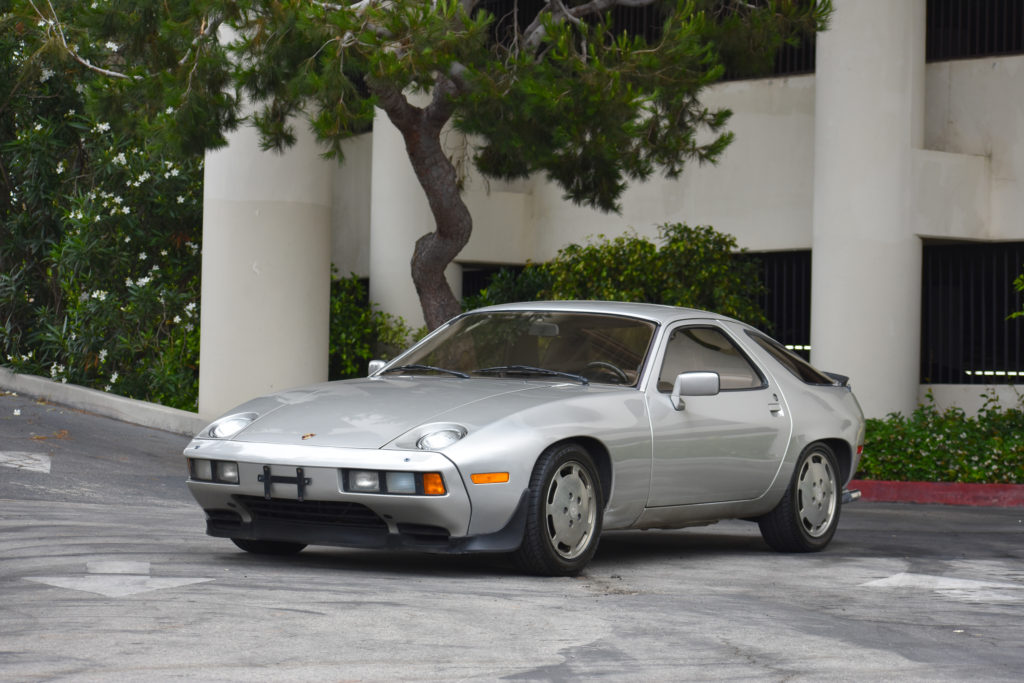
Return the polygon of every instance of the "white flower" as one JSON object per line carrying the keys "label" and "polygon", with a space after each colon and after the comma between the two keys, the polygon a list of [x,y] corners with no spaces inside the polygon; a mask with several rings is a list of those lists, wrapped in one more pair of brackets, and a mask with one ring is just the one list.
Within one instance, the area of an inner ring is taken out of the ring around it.
{"label": "white flower", "polygon": [[166,256],[168,255],[168,251],[166,249],[162,249],[160,252],[161,257],[162,256]]}
{"label": "white flower", "polygon": [[183,196],[179,195],[180,196],[177,196],[176,200],[178,204],[182,204],[185,202],[185,198]]}
{"label": "white flower", "polygon": [[96,299],[100,301],[105,301],[108,293],[103,290],[95,290],[90,295],[92,299]]}
{"label": "white flower", "polygon": [[169,106],[165,109],[165,113],[169,115],[174,113],[175,110],[173,106]]}
{"label": "white flower", "polygon": [[42,125],[38,123],[36,125],[35,123],[34,130],[37,131],[41,131],[42,129]]}
{"label": "white flower", "polygon": [[105,43],[105,47],[110,50],[116,53],[119,49],[119,45],[115,43],[112,41],[108,41]]}
{"label": "white flower", "polygon": [[177,315],[174,317],[172,322],[176,324],[181,322],[181,317],[178,315]]}
{"label": "white flower", "polygon": [[117,380],[119,376],[118,372],[115,371],[111,376],[110,379],[111,384],[116,383]]}
{"label": "white flower", "polygon": [[152,278],[148,276],[137,279],[135,283],[138,287],[143,287],[151,282]]}
{"label": "white flower", "polygon": [[129,243],[131,242],[131,238],[130,236],[126,236],[124,239],[124,243]]}
{"label": "white flower", "polygon": [[64,165],[62,160],[61,162],[59,162],[55,170],[57,174],[61,174],[65,171]]}
{"label": "white flower", "polygon": [[149,179],[151,177],[149,173],[150,172],[144,172],[138,177],[137,181],[138,183],[142,183]]}
{"label": "white flower", "polygon": [[105,349],[101,349],[98,355],[100,363],[105,362],[105,361],[108,355],[108,351]]}
{"label": "white flower", "polygon": [[129,215],[130,213],[130,207],[126,206],[125,205],[122,209],[122,213],[125,215]]}
{"label": "white flower", "polygon": [[106,392],[110,392],[112,388],[113,387],[109,384],[107,384],[106,386],[105,384],[104,391]]}
{"label": "white flower", "polygon": [[126,156],[122,151],[116,156],[114,157],[113,161],[114,163],[122,166],[127,164]]}
{"label": "white flower", "polygon": [[110,130],[110,124],[106,122],[96,124],[93,129],[93,131],[102,133]]}
{"label": "white flower", "polygon": [[146,260],[148,257],[146,253],[147,252],[140,252],[138,256],[139,260]]}
{"label": "white flower", "polygon": [[53,70],[43,67],[39,80],[40,83],[45,82],[51,78],[54,74]]}

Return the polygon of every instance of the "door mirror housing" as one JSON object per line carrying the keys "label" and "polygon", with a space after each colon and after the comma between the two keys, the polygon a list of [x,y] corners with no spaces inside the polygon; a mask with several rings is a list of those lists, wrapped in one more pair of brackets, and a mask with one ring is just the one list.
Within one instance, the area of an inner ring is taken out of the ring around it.
{"label": "door mirror housing", "polygon": [[696,371],[682,373],[676,376],[671,397],[671,402],[676,411],[685,410],[685,396],[714,396],[720,392],[720,375],[716,372]]}
{"label": "door mirror housing", "polygon": [[386,361],[374,359],[369,361],[368,368],[368,376],[372,376],[374,375],[386,366]]}

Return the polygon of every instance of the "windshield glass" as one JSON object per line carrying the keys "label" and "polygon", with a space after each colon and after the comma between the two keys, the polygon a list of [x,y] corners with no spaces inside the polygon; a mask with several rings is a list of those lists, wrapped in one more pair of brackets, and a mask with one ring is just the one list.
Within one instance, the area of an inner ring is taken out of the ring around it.
{"label": "windshield glass", "polygon": [[469,314],[455,321],[424,345],[399,359],[393,370],[412,373],[443,373],[450,376],[459,373],[482,377],[546,378],[557,381],[574,381],[636,386],[656,327],[652,322],[620,316],[564,312],[494,312]]}

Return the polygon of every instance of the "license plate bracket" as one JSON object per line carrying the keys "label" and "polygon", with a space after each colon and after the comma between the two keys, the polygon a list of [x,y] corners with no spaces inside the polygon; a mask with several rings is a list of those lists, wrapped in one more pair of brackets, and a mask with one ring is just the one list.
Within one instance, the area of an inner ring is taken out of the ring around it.
{"label": "license plate bracket", "polygon": [[272,474],[270,465],[264,465],[262,474],[258,475],[258,481],[262,482],[264,486],[264,499],[271,500],[271,492],[272,484],[276,483],[287,484],[294,484],[297,488],[297,499],[300,503],[304,501],[306,487],[312,483],[310,478],[304,477],[304,469],[300,467],[296,468],[294,477],[290,476],[276,475]]}

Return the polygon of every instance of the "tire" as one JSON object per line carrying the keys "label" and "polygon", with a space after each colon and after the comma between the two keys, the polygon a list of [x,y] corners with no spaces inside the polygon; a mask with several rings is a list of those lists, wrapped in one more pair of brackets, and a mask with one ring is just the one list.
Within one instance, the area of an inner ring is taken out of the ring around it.
{"label": "tire", "polygon": [[840,517],[842,498],[841,486],[839,482],[837,461],[831,448],[823,443],[814,443],[807,447],[799,458],[787,491],[775,509],[757,520],[764,540],[772,548],[781,552],[816,552],[824,549],[834,536]]}
{"label": "tire", "polygon": [[305,544],[286,542],[232,538],[232,542],[239,548],[250,553],[266,555],[275,555],[280,556],[296,554],[305,548]]}
{"label": "tire", "polygon": [[521,546],[512,557],[523,570],[535,574],[549,576],[574,576],[580,573],[596,552],[602,528],[604,500],[596,468],[589,453],[578,444],[569,443],[549,447],[538,460],[531,477],[526,526]]}

